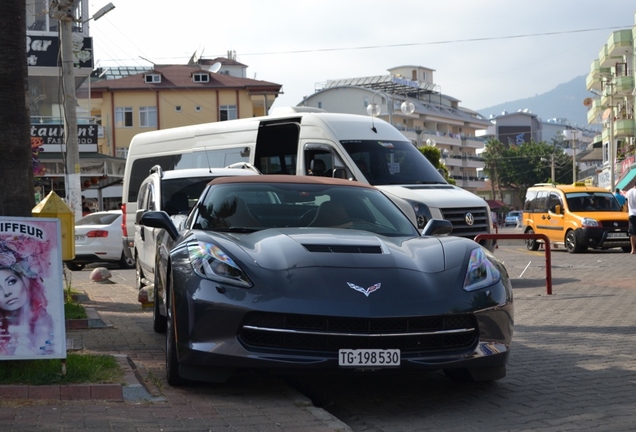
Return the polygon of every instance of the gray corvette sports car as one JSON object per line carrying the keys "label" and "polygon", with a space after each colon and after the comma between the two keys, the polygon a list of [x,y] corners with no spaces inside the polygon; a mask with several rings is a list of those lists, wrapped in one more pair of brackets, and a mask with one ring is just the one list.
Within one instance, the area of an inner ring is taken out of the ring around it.
{"label": "gray corvette sports car", "polygon": [[158,243],[155,284],[154,329],[159,332],[166,331],[166,371],[169,384],[176,385],[188,380],[223,382],[237,369],[257,369],[284,372],[353,372],[362,370],[383,372],[413,372],[442,369],[449,378],[461,380],[494,380],[504,377],[513,334],[513,304],[511,284],[506,270],[500,261],[474,241],[445,235],[452,229],[450,222],[432,219],[421,234],[400,207],[374,187],[347,180],[312,177],[274,175],[220,178],[209,183],[192,212],[176,226],[165,212],[145,212],[139,223],[165,230]]}

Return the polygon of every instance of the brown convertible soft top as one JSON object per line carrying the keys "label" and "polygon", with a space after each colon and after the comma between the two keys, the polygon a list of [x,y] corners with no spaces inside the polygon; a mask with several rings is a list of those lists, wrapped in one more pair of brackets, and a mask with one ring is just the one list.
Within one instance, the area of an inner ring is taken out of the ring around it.
{"label": "brown convertible soft top", "polygon": [[312,176],[280,175],[266,175],[242,176],[226,176],[216,178],[209,183],[215,185],[219,184],[242,183],[266,183],[307,184],[336,185],[341,186],[360,187],[373,189],[377,189],[373,186],[355,181],[328,177]]}

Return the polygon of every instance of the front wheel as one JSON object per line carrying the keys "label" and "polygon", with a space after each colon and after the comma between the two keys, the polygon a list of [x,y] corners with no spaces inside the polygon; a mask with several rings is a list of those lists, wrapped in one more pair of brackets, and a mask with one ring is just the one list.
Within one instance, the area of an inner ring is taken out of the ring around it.
{"label": "front wheel", "polygon": [[65,263],[68,269],[72,271],[80,271],[84,269],[85,268],[85,264],[79,264],[71,262],[67,262]]}
{"label": "front wheel", "polygon": [[626,253],[631,253],[631,246],[625,246],[621,247],[622,251]]}
{"label": "front wheel", "polygon": [[159,301],[157,284],[156,280],[153,289],[154,293],[153,316],[153,330],[158,333],[165,333],[167,329],[167,321],[166,316],[161,315]]}
{"label": "front wheel", "polygon": [[[172,308],[172,302],[170,298],[170,293],[168,290],[166,293],[166,350],[166,378],[170,386],[177,386],[182,385],[186,382],[179,374],[179,367],[176,337],[176,329],[174,323],[174,314]],[[170,285],[165,288],[170,290]]]}
{"label": "front wheel", "polygon": [[130,269],[135,268],[136,263],[134,259],[132,258],[128,258],[126,254],[122,251],[122,254],[119,261],[119,267],[122,269]]}
{"label": "front wheel", "polygon": [[572,230],[571,230],[567,232],[565,239],[565,244],[566,248],[569,253],[577,253],[582,252],[583,248],[578,242],[574,231]]}
{"label": "front wheel", "polygon": [[135,260],[136,276],[136,286],[138,290],[139,290],[143,289],[145,285],[143,282],[143,271],[141,268],[140,262],[137,256]]}
{"label": "front wheel", "polygon": [[[526,241],[526,245],[527,249],[532,251],[536,251],[538,250],[540,245],[537,240],[537,239],[532,238],[534,239],[527,239]],[[525,234],[534,234],[534,232],[532,229],[528,229]]]}

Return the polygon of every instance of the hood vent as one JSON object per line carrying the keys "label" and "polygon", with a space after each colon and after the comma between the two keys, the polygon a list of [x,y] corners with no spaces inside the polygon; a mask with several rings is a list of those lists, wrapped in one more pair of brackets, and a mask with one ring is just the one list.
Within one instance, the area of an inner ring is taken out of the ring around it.
{"label": "hood vent", "polygon": [[339,245],[317,244],[304,244],[303,246],[310,252],[337,253],[349,253],[372,254],[382,254],[382,247],[375,245],[371,246],[367,245]]}

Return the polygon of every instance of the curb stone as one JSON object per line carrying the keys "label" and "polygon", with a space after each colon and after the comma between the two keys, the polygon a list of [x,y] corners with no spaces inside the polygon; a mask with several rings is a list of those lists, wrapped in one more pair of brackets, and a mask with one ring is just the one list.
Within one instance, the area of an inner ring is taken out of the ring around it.
{"label": "curb stone", "polygon": [[127,355],[115,354],[114,356],[125,373],[121,384],[89,384],[33,385],[0,385],[0,399],[36,399],[59,400],[97,400],[120,401],[165,401],[165,398],[152,396],[142,383],[132,360]]}

